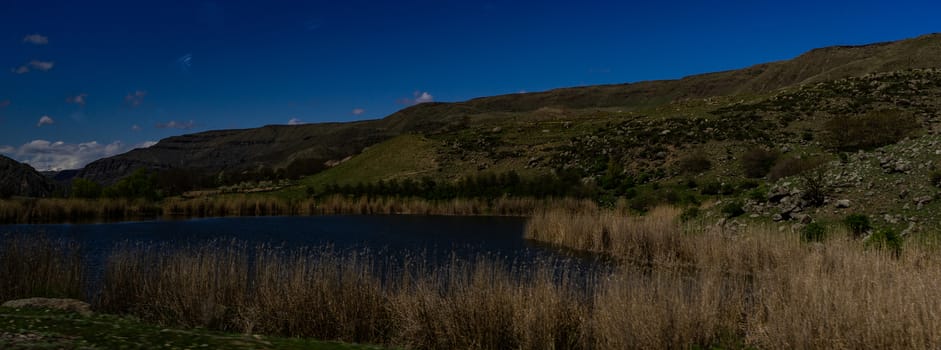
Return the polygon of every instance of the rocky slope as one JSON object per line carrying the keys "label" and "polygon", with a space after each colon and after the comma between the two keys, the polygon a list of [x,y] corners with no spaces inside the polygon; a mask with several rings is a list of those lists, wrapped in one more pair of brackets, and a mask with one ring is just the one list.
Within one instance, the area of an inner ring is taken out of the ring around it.
{"label": "rocky slope", "polygon": [[33,197],[47,197],[51,195],[55,189],[53,182],[48,179],[27,164],[20,163],[4,156],[0,156],[0,197],[18,196]]}
{"label": "rocky slope", "polygon": [[[675,128],[706,130],[719,133],[768,131],[769,118],[757,120],[749,113],[750,99],[805,85],[879,73],[941,67],[941,35],[931,34],[908,40],[860,46],[841,46],[813,50],[791,60],[762,64],[739,70],[698,75],[676,80],[558,89],[545,92],[496,96],[455,103],[429,103],[406,108],[383,119],[349,123],[333,123],[292,126],[268,126],[254,129],[214,131],[168,138],[149,148],[136,150],[89,164],[78,176],[108,184],[140,167],[156,169],[185,168],[212,174],[267,168],[283,168],[298,159],[327,163],[357,154],[365,148],[404,133],[454,136],[447,140],[460,154],[454,155],[483,169],[495,165],[492,158],[515,159],[509,167],[553,167],[560,163],[585,162],[585,159],[548,159],[537,152],[517,152],[506,146],[514,144],[541,149],[567,143],[572,136],[572,132],[555,132],[555,123],[573,130],[607,128],[606,131],[621,130],[621,137],[631,129],[649,129],[660,126],[662,117],[672,118],[670,122]],[[516,137],[501,137],[502,144],[490,144],[493,138],[480,130],[518,131]],[[615,147],[589,139],[576,141],[569,153],[575,155],[585,142],[590,142],[589,149]],[[657,144],[638,152],[663,155],[674,146]],[[663,134],[658,139],[674,142],[676,134]],[[535,136],[522,129],[540,127]],[[638,140],[653,145],[658,140]],[[489,154],[471,154],[477,150]],[[719,138],[738,137],[730,134]],[[744,130],[738,126],[747,124]]]}

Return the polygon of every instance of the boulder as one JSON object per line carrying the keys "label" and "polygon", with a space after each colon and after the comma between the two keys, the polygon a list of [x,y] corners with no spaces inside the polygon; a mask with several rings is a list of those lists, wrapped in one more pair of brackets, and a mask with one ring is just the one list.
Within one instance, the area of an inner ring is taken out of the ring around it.
{"label": "boulder", "polygon": [[841,199],[836,201],[835,206],[838,208],[848,208],[852,205],[851,204],[850,200],[846,199]]}

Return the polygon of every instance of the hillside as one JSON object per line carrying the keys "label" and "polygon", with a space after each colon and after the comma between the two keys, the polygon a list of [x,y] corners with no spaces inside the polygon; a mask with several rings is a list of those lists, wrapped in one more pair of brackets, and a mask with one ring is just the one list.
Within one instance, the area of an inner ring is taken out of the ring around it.
{"label": "hillside", "polygon": [[0,155],[0,198],[12,196],[37,197],[48,197],[54,192],[55,186],[53,182],[38,172],[30,166]]}
{"label": "hillside", "polygon": [[[438,162],[443,177],[451,177],[467,169],[484,170],[495,167],[548,171],[555,167],[590,161],[585,159],[564,159],[566,155],[550,154],[549,149],[569,147],[572,138],[605,131],[651,128],[666,118],[678,128],[696,126],[720,131],[716,139],[736,138],[726,133],[733,128],[740,132],[768,132],[767,123],[775,123],[774,116],[755,119],[745,111],[736,109],[801,86],[870,74],[941,67],[941,35],[933,34],[907,40],[860,46],[840,46],[813,50],[791,60],[756,65],[745,69],[691,76],[684,79],[558,89],[544,92],[486,97],[458,103],[428,103],[406,108],[383,119],[348,123],[331,123],[290,126],[268,126],[252,129],[212,131],[163,139],[155,146],[96,161],[86,166],[78,176],[109,184],[139,167],[155,169],[189,169],[207,175],[284,168],[297,161],[323,164],[360,153],[363,149],[402,134],[420,134],[432,137],[432,141],[453,151]],[[660,153],[672,147],[646,138],[644,152]],[[676,135],[663,134],[674,144],[687,141],[677,141]]]}

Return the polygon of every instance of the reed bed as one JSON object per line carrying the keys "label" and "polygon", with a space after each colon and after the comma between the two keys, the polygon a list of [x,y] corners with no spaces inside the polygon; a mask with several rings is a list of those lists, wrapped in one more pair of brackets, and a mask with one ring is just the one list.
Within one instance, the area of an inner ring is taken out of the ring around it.
{"label": "reed bed", "polygon": [[38,296],[79,298],[83,296],[85,278],[83,258],[80,247],[73,242],[54,239],[41,235],[25,235],[3,234],[0,238],[0,301]]}
{"label": "reed bed", "polygon": [[0,223],[38,223],[102,221],[123,220],[159,217],[163,211],[159,204],[144,200],[114,199],[101,200],[79,199],[14,199],[10,200],[0,200]]}
{"label": "reed bed", "polygon": [[[99,310],[132,314],[156,322],[231,331],[329,339],[421,349],[630,349],[707,347],[787,349],[800,348],[905,348],[920,349],[937,348],[941,341],[941,257],[935,246],[907,244],[901,254],[868,247],[839,233],[820,243],[802,243],[796,233],[755,225],[732,232],[699,223],[680,224],[675,208],[659,208],[643,216],[632,216],[574,205],[566,210],[546,209],[532,218],[526,233],[543,241],[612,256],[621,263],[613,272],[606,270],[586,278],[549,262],[516,265],[492,256],[431,266],[419,258],[392,258],[367,252],[337,252],[327,248],[292,249],[247,246],[237,242],[221,242],[174,249],[158,246],[125,245],[113,250],[94,304]],[[1,271],[6,274],[25,276],[22,272]],[[56,254],[36,254],[43,260]],[[60,243],[53,251],[66,251]]]}

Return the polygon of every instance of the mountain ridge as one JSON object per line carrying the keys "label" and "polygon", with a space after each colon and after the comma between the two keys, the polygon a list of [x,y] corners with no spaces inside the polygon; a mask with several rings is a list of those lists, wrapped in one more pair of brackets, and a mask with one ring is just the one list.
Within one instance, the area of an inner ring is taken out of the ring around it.
{"label": "mountain ridge", "polygon": [[941,67],[941,34],[928,34],[911,39],[861,45],[841,45],[810,50],[792,59],[753,65],[746,68],[693,75],[678,79],[552,89],[541,92],[499,95],[449,103],[426,103],[408,107],[380,119],[341,123],[337,122],[299,125],[295,126],[269,125],[258,128],[209,131],[166,138],[149,148],[136,150],[96,161],[86,166],[77,176],[105,183],[111,183],[141,167],[162,170],[178,168],[195,169],[207,174],[242,172],[266,168],[285,168],[295,161],[322,163],[338,160],[360,153],[365,148],[407,133],[427,134],[454,133],[482,120],[523,114],[525,119],[544,109],[579,110],[613,108],[626,111],[650,109],[680,101],[715,97],[759,94],[837,79],[898,70]]}

